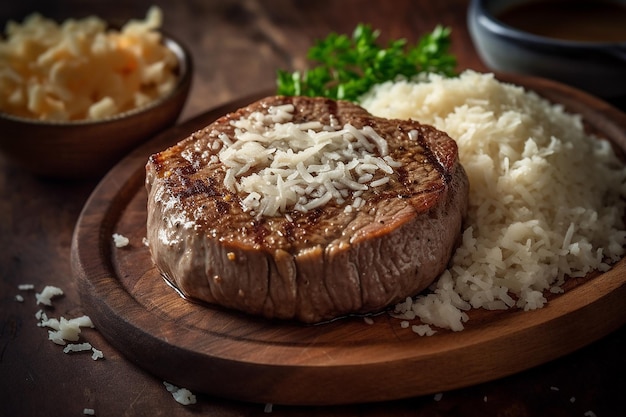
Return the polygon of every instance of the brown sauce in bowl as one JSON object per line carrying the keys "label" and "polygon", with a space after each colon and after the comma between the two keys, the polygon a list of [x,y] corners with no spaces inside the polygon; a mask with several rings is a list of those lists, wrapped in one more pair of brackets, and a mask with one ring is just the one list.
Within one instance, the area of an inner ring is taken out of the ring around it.
{"label": "brown sauce in bowl", "polygon": [[512,6],[499,13],[496,17],[503,22],[517,29],[541,36],[563,40],[590,42],[626,42],[626,3],[592,0],[544,0],[529,2]]}

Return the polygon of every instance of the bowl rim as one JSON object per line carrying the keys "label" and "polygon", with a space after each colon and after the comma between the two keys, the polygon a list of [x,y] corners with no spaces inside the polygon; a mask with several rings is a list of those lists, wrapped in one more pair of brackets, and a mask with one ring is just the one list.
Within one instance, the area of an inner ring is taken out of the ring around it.
{"label": "bowl rim", "polygon": [[[541,44],[566,48],[605,49],[609,50],[617,48],[626,48],[626,40],[619,42],[597,41],[581,41],[561,39],[534,34],[514,27],[497,18],[488,5],[496,3],[494,1],[486,0],[472,0],[472,4],[470,7],[474,10],[478,23],[493,32],[507,38],[521,41],[526,43]],[[626,2],[619,2],[624,4],[626,7]],[[517,4],[525,3],[521,1]]]}
{"label": "bowl rim", "polygon": [[155,31],[161,35],[161,41],[168,49],[172,50],[177,58],[178,64],[177,71],[179,72],[177,81],[175,87],[168,93],[153,100],[142,106],[134,108],[102,118],[98,119],[54,120],[44,120],[14,115],[10,113],[0,110],[0,117],[6,120],[25,124],[41,126],[60,127],[94,126],[112,123],[117,121],[124,120],[135,115],[148,112],[153,109],[158,107],[186,89],[186,85],[191,81],[193,70],[193,58],[189,49],[177,38],[166,31],[160,29]]}

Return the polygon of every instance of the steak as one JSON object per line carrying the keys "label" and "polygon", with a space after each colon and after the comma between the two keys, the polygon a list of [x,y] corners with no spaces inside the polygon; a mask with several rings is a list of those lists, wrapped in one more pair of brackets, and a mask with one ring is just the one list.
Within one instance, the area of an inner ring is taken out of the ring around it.
{"label": "steak", "polygon": [[[353,103],[320,98],[271,96],[226,115],[173,146],[150,157],[146,165],[147,209],[147,236],[152,258],[159,271],[187,297],[258,316],[315,323],[347,315],[377,312],[425,289],[444,271],[458,243],[468,203],[469,182],[458,157],[457,143],[442,131],[415,121],[379,119]],[[315,135],[317,140],[348,140],[342,144],[279,150]],[[268,193],[260,191],[282,173]],[[276,121],[281,112],[289,114],[287,121]],[[265,166],[248,162],[265,157]],[[259,144],[269,136],[276,137],[271,144]],[[265,126],[260,133],[251,128],[253,124]],[[298,158],[309,158],[309,164],[297,163]],[[326,166],[318,162],[323,153]],[[288,132],[279,138],[278,131]],[[249,190],[249,183],[258,187]]]}

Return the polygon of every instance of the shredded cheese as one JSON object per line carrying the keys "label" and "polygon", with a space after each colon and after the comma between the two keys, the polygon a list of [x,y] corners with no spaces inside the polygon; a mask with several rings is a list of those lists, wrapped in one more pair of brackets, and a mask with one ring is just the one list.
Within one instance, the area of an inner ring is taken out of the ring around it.
{"label": "shredded cheese", "polygon": [[82,19],[68,19],[60,23],[36,13],[31,14],[21,23],[10,21],[6,24],[6,37],[0,36],[0,111],[22,117],[44,120],[64,121],[85,120],[100,120],[122,112],[141,107],[173,91],[178,79],[176,72],[178,64],[175,54],[163,44],[159,29],[162,24],[163,16],[160,8],[154,5],[148,11],[144,20],[130,20],[119,30],[110,29],[105,21],[100,18],[93,16]]}
{"label": "shredded cheese", "polygon": [[325,125],[317,121],[302,123],[293,123],[294,105],[288,104],[269,108],[267,113],[255,112],[249,116],[231,122],[235,131],[234,138],[222,133],[217,134],[221,147],[217,157],[226,170],[224,185],[228,190],[246,195],[241,202],[244,210],[256,215],[274,216],[292,209],[304,212],[323,206],[332,201],[340,206],[346,204],[353,209],[359,209],[365,203],[360,197],[362,193],[372,187],[381,187],[389,182],[389,177],[401,164],[388,155],[387,141],[368,125],[359,130],[349,123],[341,127],[335,124]]}

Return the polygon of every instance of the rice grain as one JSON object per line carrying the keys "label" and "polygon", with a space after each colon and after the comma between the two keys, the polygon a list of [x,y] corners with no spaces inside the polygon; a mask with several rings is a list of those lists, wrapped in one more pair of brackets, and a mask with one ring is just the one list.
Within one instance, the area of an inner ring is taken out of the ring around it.
{"label": "rice grain", "polygon": [[566,112],[561,105],[551,103],[532,91],[496,80],[493,74],[483,74],[468,70],[453,79],[432,74],[426,82],[395,81],[376,86],[362,98],[361,105],[376,116],[403,119],[414,119],[445,131],[458,142],[460,160],[470,179],[469,213],[461,244],[453,256],[452,265],[430,288],[430,292],[411,301],[397,304],[394,315],[404,319],[419,318],[423,323],[458,331],[464,328],[468,310],[480,308],[492,310],[515,308],[531,310],[545,307],[547,293],[560,293],[567,277],[583,277],[593,271],[606,271],[623,256],[626,243],[624,216],[626,209],[626,168],[616,155],[609,143],[585,132],[581,117]]}

